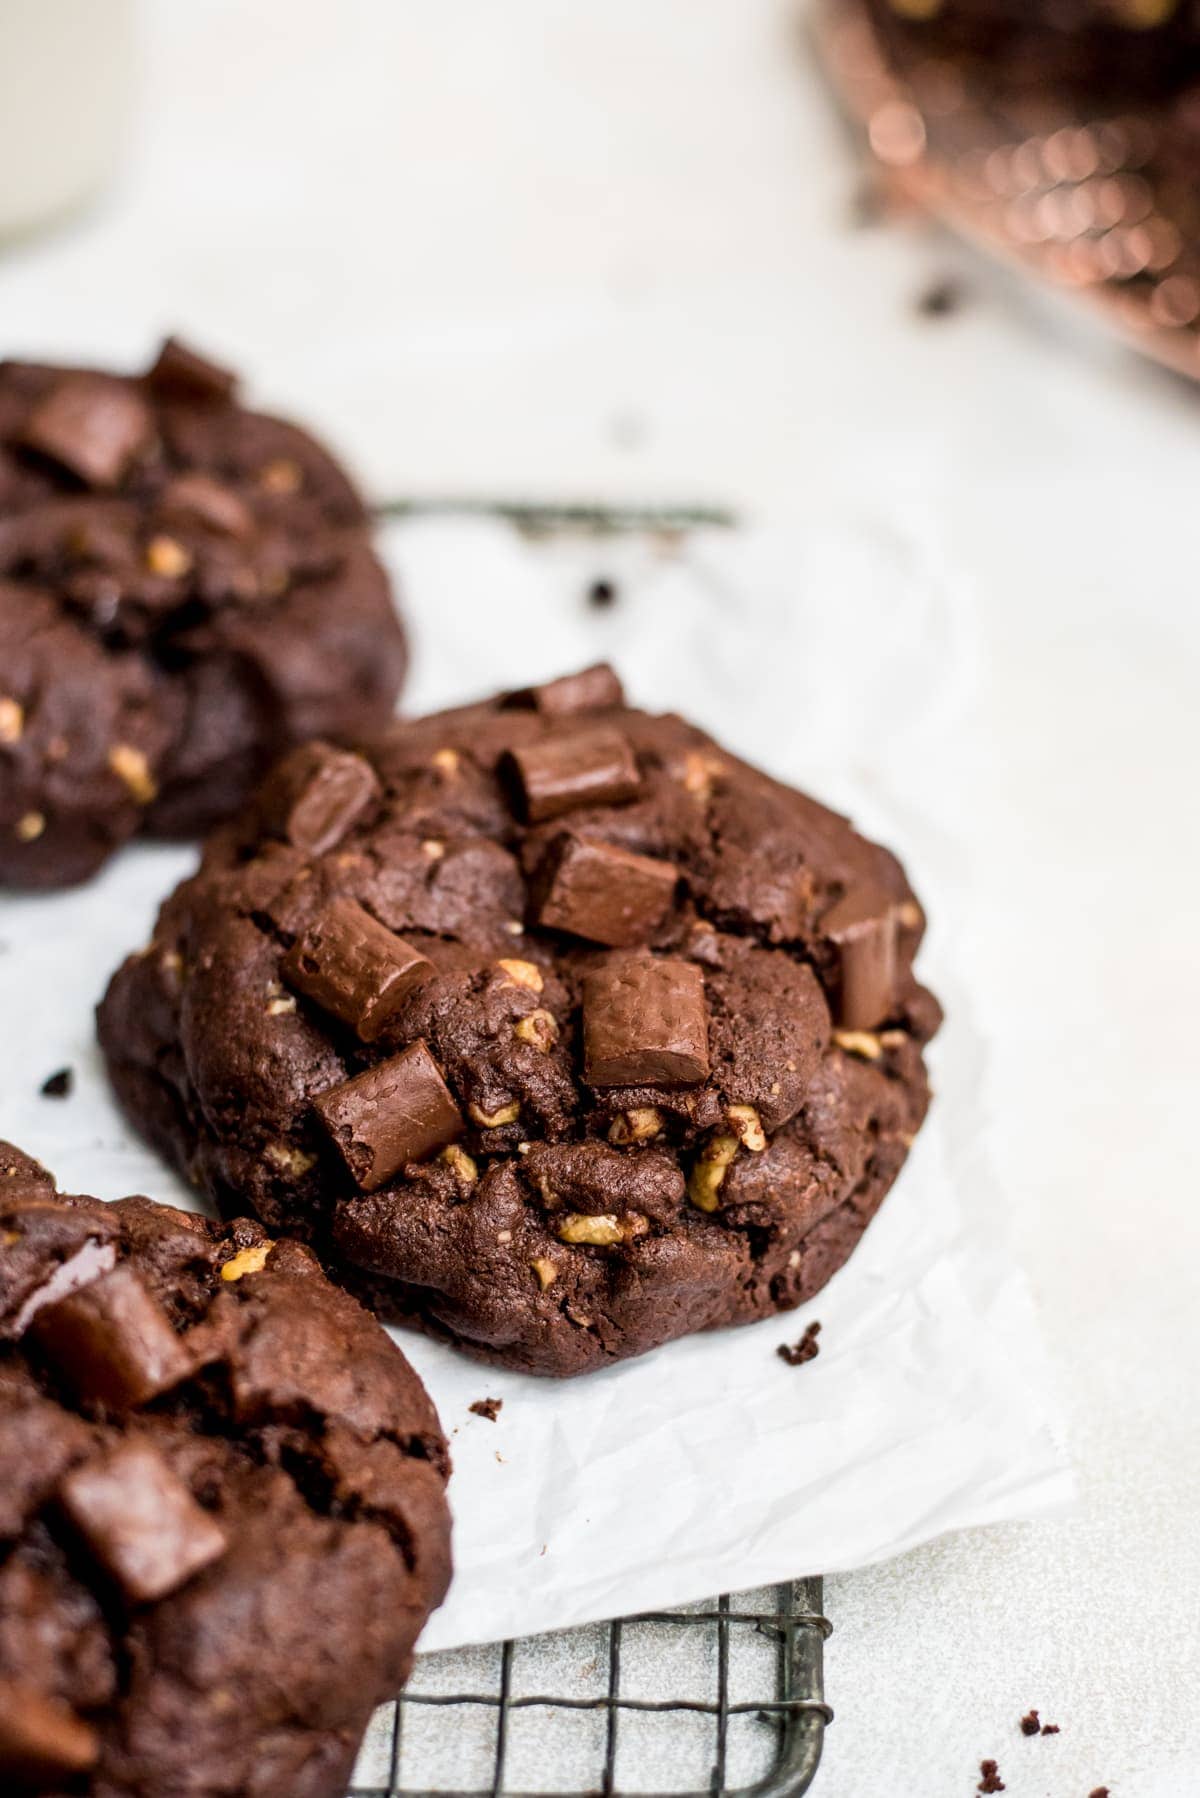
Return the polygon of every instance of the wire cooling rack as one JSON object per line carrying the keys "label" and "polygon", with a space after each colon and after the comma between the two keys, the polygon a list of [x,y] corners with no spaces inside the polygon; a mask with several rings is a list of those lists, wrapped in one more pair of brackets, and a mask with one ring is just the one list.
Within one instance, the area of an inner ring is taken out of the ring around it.
{"label": "wire cooling rack", "polygon": [[810,1578],[742,1595],[546,1636],[423,1657],[403,1697],[377,1711],[364,1744],[349,1798],[524,1798],[531,1794],[582,1795],[670,1794],[670,1798],[796,1798],[808,1790],[819,1765],[825,1726],[833,1716],[823,1696],[823,1643],[830,1627],[821,1611],[822,1581]]}

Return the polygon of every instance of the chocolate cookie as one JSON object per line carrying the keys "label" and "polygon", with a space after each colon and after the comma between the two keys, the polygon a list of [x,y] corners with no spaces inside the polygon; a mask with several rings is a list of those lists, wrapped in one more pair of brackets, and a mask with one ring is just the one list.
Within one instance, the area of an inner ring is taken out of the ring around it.
{"label": "chocolate cookie", "polygon": [[243,1220],[224,1227],[140,1197],[109,1204],[57,1193],[45,1169],[0,1143],[0,1790],[100,1798],[342,1798],[371,1708],[405,1680],[417,1635],[449,1578],[446,1445],[424,1388],[381,1328],[344,1292],[327,1282],[309,1250]]}
{"label": "chocolate cookie", "polygon": [[492,1361],[542,1373],[576,1374],[701,1329],[762,1317],[808,1299],[847,1257],[899,1171],[929,1099],[921,1051],[940,1015],[911,972],[924,918],[896,861],[832,812],[736,760],[683,720],[628,710],[613,672],[604,668],[400,727],[360,755],[312,744],[281,763],[245,814],[210,841],[200,872],[165,902],[152,944],[118,971],[100,1011],[100,1031],[115,1086],[132,1120],[227,1211],[249,1204],[268,1225],[307,1232],[361,1281],[375,1303]]}
{"label": "chocolate cookie", "polygon": [[0,882],[39,888],[81,881],[133,833],[194,834],[238,808],[279,752],[310,737],[375,729],[389,717],[404,674],[407,651],[382,568],[370,548],[363,505],[344,473],[323,449],[295,426],[242,409],[233,376],[170,339],[146,376],[131,378],[12,362],[0,363]]}

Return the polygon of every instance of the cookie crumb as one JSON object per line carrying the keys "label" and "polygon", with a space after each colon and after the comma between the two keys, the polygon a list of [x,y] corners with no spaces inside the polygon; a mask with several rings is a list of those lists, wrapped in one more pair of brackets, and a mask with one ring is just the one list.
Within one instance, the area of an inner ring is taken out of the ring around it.
{"label": "cookie crumb", "polygon": [[965,302],[965,291],[961,283],[952,277],[943,277],[931,283],[916,300],[916,311],[923,318],[939,318],[949,316],[961,310]]}
{"label": "cookie crumb", "polygon": [[607,609],[616,603],[618,596],[618,587],[614,581],[603,577],[593,580],[588,589],[587,597],[589,605],[597,609]]}
{"label": "cookie crumb", "polygon": [[495,1422],[504,1402],[499,1398],[487,1397],[469,1404],[469,1412]]}
{"label": "cookie crumb", "polygon": [[1030,1737],[1039,1734],[1041,1727],[1038,1710],[1032,1709],[1020,1719],[1020,1729],[1025,1736]]}
{"label": "cookie crumb", "polygon": [[1006,1789],[1005,1783],[999,1778],[997,1762],[993,1759],[983,1759],[980,1764],[981,1777],[976,1788],[977,1792],[987,1795],[1000,1793]]}
{"label": "cookie crumb", "polygon": [[73,1069],[69,1066],[60,1069],[46,1079],[40,1089],[42,1096],[58,1099],[69,1097],[73,1089],[74,1077]]}
{"label": "cookie crumb", "polygon": [[800,1340],[792,1345],[784,1344],[778,1345],[776,1353],[790,1366],[797,1366],[813,1359],[819,1354],[819,1345],[817,1341],[822,1326],[817,1320],[809,1324]]}
{"label": "cookie crumb", "polygon": [[1110,1792],[1108,1786],[1101,1786],[1093,1789],[1087,1798],[1110,1798]]}
{"label": "cookie crumb", "polygon": [[1057,1735],[1060,1731],[1060,1726],[1051,1724],[1046,1724],[1041,1726],[1040,1734],[1043,1736]]}

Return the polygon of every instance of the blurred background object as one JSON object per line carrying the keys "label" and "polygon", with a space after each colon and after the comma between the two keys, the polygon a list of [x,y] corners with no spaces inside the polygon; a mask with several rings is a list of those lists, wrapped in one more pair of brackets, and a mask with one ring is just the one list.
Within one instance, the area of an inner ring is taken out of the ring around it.
{"label": "blurred background object", "polygon": [[854,0],[821,0],[817,32],[828,68],[888,192],[932,211],[954,229],[1095,307],[1102,318],[1146,352],[1189,376],[1200,379],[1200,194],[1195,177],[1200,161],[1200,9],[1190,0]]}
{"label": "blurred background object", "polygon": [[0,7],[0,238],[21,235],[62,218],[98,193],[115,169],[132,110],[137,78],[137,3],[133,0],[4,0]]}

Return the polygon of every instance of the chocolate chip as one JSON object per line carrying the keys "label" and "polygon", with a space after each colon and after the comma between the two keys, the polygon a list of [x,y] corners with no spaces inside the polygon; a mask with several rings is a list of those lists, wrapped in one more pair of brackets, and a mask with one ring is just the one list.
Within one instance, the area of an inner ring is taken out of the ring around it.
{"label": "chocolate chip", "polygon": [[489,1397],[471,1403],[468,1410],[473,1414],[478,1415],[492,1421],[496,1421],[503,1404],[502,1399]]}
{"label": "chocolate chip", "polygon": [[158,503],[158,512],[164,521],[189,527],[198,526],[219,535],[235,539],[246,539],[254,533],[254,520],[249,508],[233,489],[205,474],[197,472],[178,476],[165,487]]}
{"label": "chocolate chip", "polygon": [[619,678],[609,664],[601,663],[541,685],[517,690],[505,696],[504,704],[509,707],[531,708],[547,716],[561,716],[618,707],[624,704],[623,689]]}
{"label": "chocolate chip", "polygon": [[0,1682],[0,1771],[21,1788],[41,1789],[92,1769],[99,1756],[99,1739],[95,1731],[69,1708],[30,1685],[3,1678]]}
{"label": "chocolate chip", "polygon": [[365,1191],[376,1190],[404,1166],[455,1140],[464,1127],[460,1112],[424,1040],[418,1039],[400,1054],[382,1062],[316,1098],[314,1106],[333,1143],[358,1186]]}
{"label": "chocolate chip", "polygon": [[981,1777],[976,1789],[979,1793],[987,1795],[995,1794],[1006,1790],[1005,1783],[999,1778],[997,1762],[993,1759],[986,1759],[980,1762]]}
{"label": "chocolate chip", "polygon": [[846,1030],[872,1030],[887,1019],[894,1005],[897,961],[897,915],[890,896],[880,888],[865,886],[848,893],[833,906],[822,921],[822,929],[837,951],[838,990],[835,1021]]}
{"label": "chocolate chip", "polygon": [[705,1079],[709,1071],[706,999],[702,971],[692,962],[644,957],[616,957],[583,977],[584,1079],[597,1087],[694,1084]]}
{"label": "chocolate chip", "polygon": [[530,823],[540,823],[582,806],[609,804],[633,798],[641,781],[631,745],[619,732],[605,728],[585,728],[566,734],[556,735],[512,749],[503,759],[502,770],[514,788],[516,806],[522,817]]}
{"label": "chocolate chip", "polygon": [[167,396],[190,401],[229,402],[234,398],[239,383],[235,374],[191,349],[172,335],[164,340],[156,361],[148,372],[147,380],[151,388]]}
{"label": "chocolate chip", "polygon": [[284,958],[281,969],[288,984],[355,1031],[364,1043],[376,1040],[413,989],[434,971],[426,957],[375,919],[354,900],[341,897],[326,908]]}
{"label": "chocolate chip", "polygon": [[58,463],[90,487],[109,488],[117,486],[135,457],[152,436],[152,417],[145,402],[133,388],[117,380],[90,374],[69,374],[61,378],[33,408],[22,427],[18,441]]}
{"label": "chocolate chip", "polygon": [[82,1399],[119,1409],[140,1406],[188,1377],[193,1364],[161,1306],[129,1266],[119,1265],[81,1289],[37,1312],[31,1332],[41,1349]]}
{"label": "chocolate chip", "polygon": [[565,834],[555,840],[535,875],[530,899],[535,923],[614,948],[646,944],[671,907],[680,873],[673,863],[636,854],[614,845]]}
{"label": "chocolate chip", "polygon": [[316,740],[289,755],[275,769],[260,792],[259,802],[266,826],[309,855],[322,855],[336,845],[381,791],[378,780],[370,764],[361,757]]}
{"label": "chocolate chip", "polygon": [[72,1067],[64,1067],[47,1078],[42,1084],[40,1090],[42,1096],[59,1099],[69,1097],[73,1089],[74,1075]]}
{"label": "chocolate chip", "polygon": [[63,1510],[130,1602],[145,1603],[161,1599],[224,1554],[229,1543],[216,1519],[198,1505],[188,1488],[149,1442],[128,1438],[107,1454],[83,1463],[66,1475],[58,1491]]}
{"label": "chocolate chip", "polygon": [[615,604],[618,596],[618,590],[615,583],[607,579],[600,578],[593,581],[589,586],[587,596],[589,605],[597,609],[606,609]]}
{"label": "chocolate chip", "polygon": [[817,1340],[822,1327],[820,1322],[815,1321],[808,1324],[800,1340],[793,1345],[783,1344],[777,1346],[777,1355],[790,1366],[801,1365],[815,1358],[819,1353],[819,1344]]}

